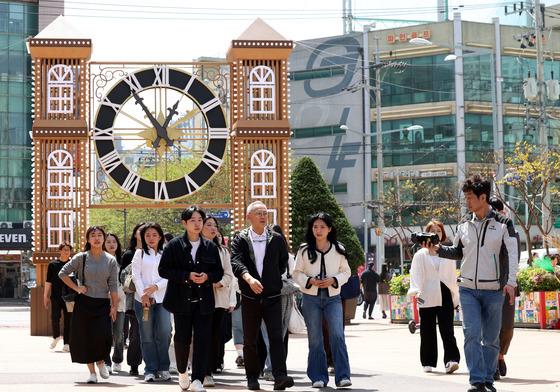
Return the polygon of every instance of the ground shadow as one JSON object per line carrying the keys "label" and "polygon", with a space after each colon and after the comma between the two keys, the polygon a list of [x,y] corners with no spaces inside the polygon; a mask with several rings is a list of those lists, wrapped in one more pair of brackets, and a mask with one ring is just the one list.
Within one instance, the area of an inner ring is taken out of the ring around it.
{"label": "ground shadow", "polygon": [[511,378],[507,377],[509,378],[503,378],[496,382],[496,384],[508,384],[529,385],[540,384],[544,385],[549,384],[556,384],[556,383],[560,384],[560,380],[553,380],[531,379]]}

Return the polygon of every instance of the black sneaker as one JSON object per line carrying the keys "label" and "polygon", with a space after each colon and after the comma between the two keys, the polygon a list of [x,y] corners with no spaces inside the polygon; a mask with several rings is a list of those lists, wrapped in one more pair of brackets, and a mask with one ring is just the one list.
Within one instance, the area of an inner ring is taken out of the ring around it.
{"label": "black sneaker", "polygon": [[363,319],[366,319],[366,313],[364,310],[363,315]]}
{"label": "black sneaker", "polygon": [[133,376],[137,376],[139,375],[138,366],[132,366],[129,372],[129,375]]}
{"label": "black sneaker", "polygon": [[471,385],[471,387],[466,391],[469,392],[487,392],[487,391],[484,384],[480,383],[478,383]]}
{"label": "black sneaker", "polygon": [[496,388],[493,385],[493,383],[488,382],[487,381],[484,385],[487,391],[488,392],[497,392]]}
{"label": "black sneaker", "polygon": [[506,360],[501,359],[499,360],[498,361],[498,367],[500,375],[500,376],[505,377],[507,373],[507,367],[505,361]]}
{"label": "black sneaker", "polygon": [[235,361],[238,368],[243,368],[244,366],[244,359],[243,357],[239,355],[236,359]]}
{"label": "black sneaker", "polygon": [[258,381],[259,380],[255,380],[250,379],[247,383],[247,389],[250,390],[260,390],[260,385]]}
{"label": "black sneaker", "polygon": [[293,378],[288,376],[285,376],[275,380],[273,390],[284,390],[293,386],[294,382]]}

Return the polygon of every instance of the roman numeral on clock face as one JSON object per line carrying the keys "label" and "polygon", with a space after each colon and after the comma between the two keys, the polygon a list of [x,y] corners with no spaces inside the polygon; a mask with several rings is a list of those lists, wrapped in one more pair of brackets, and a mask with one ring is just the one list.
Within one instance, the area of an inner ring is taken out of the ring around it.
{"label": "roman numeral on clock face", "polygon": [[156,86],[169,86],[169,68],[165,66],[158,66],[154,68],[155,79],[153,85]]}
{"label": "roman numeral on clock face", "polygon": [[126,178],[122,185],[123,189],[124,189],[128,192],[135,194],[137,193],[138,187],[140,180],[140,176],[133,172],[129,172],[129,173]]}
{"label": "roman numeral on clock face", "polygon": [[101,105],[106,106],[111,108],[117,113],[119,112],[122,106],[121,104],[118,104],[111,102],[106,96],[101,103]]}
{"label": "roman numeral on clock face", "polygon": [[136,92],[140,91],[143,87],[142,86],[136,77],[137,76],[133,73],[132,73],[128,75],[122,80],[130,87],[130,90]]}
{"label": "roman numeral on clock face", "polygon": [[119,166],[122,162],[118,153],[116,150],[112,150],[111,152],[101,157],[99,157],[99,160],[104,169],[107,173],[111,173],[115,168]]}
{"label": "roman numeral on clock face", "polygon": [[220,158],[207,151],[203,156],[202,161],[211,169],[215,172],[216,171],[217,171],[224,161]]}
{"label": "roman numeral on clock face", "polygon": [[103,129],[95,128],[94,126],[93,130],[92,135],[93,140],[113,140],[113,129],[111,128]]}
{"label": "roman numeral on clock face", "polygon": [[168,200],[169,198],[168,193],[165,182],[155,181],[154,184],[155,190],[154,195],[155,193],[155,199],[158,200]]}
{"label": "roman numeral on clock face", "polygon": [[229,129],[227,128],[210,128],[208,132],[209,132],[209,139],[228,139],[229,135]]}
{"label": "roman numeral on clock face", "polygon": [[188,174],[184,176],[188,191],[189,194],[195,191],[200,188],[200,184],[199,186]]}
{"label": "roman numeral on clock face", "polygon": [[202,105],[201,106],[201,110],[205,112],[206,113],[214,108],[219,105],[220,105],[220,101],[219,98],[216,97],[211,100],[208,101]]}

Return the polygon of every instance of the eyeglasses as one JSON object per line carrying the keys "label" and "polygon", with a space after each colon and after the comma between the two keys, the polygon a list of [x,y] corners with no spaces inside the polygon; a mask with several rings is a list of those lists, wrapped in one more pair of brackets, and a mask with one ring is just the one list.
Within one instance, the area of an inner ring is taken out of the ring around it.
{"label": "eyeglasses", "polygon": [[258,212],[253,212],[253,215],[260,217],[265,217],[269,214],[268,213],[267,211],[256,211]]}

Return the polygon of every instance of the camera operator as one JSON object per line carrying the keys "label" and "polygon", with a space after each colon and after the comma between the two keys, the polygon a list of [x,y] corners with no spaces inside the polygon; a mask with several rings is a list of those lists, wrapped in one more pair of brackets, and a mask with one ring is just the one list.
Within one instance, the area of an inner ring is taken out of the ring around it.
{"label": "camera operator", "polygon": [[[459,368],[460,355],[454,334],[453,324],[454,316],[454,310],[459,304],[459,293],[456,274],[455,261],[441,258],[435,255],[430,255],[429,247],[445,241],[447,239],[443,224],[436,220],[431,220],[425,228],[425,233],[417,233],[413,239],[419,242],[422,248],[417,251],[413,257],[410,274],[410,289],[408,294],[417,296],[420,318],[420,334],[421,338],[420,351],[420,359],[424,372],[432,372],[433,368],[437,367],[437,339],[436,324],[438,324],[444,350],[444,361],[446,373],[451,374]],[[430,232],[438,237],[429,236]]]}

